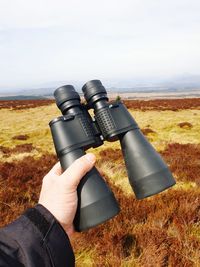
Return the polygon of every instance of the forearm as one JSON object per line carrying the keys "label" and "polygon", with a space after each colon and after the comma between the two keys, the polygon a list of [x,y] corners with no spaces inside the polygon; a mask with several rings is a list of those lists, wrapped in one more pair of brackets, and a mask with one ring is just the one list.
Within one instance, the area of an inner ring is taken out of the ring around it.
{"label": "forearm", "polygon": [[[64,230],[51,213],[41,205],[37,205],[35,208],[29,209],[21,216],[17,220],[0,230],[0,264],[2,260],[5,265],[6,262],[11,263],[4,266],[13,266],[17,267],[16,262],[19,262],[19,266],[36,267],[42,267],[51,266],[55,267],[74,266],[74,255],[68,238]],[[15,265],[11,265],[13,261]]]}

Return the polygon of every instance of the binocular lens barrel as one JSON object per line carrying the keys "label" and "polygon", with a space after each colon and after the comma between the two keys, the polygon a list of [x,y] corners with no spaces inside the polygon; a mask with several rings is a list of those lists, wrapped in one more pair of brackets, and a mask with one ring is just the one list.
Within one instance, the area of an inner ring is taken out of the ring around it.
{"label": "binocular lens barrel", "polygon": [[[57,105],[63,114],[64,116],[57,118],[50,122],[50,126],[55,148],[62,167],[63,171],[67,169],[74,161],[85,154],[84,148],[94,143],[95,138],[92,131],[91,126],[88,120],[89,115],[86,115],[81,104],[79,95],[71,85],[67,85],[59,88],[54,93]],[[114,195],[95,167],[93,167],[82,179],[77,189],[78,197],[78,205],[76,215],[74,221],[74,226],[77,231],[83,231],[102,223],[119,213],[119,207]]]}
{"label": "binocular lens barrel", "polygon": [[[134,120],[128,112],[124,105],[114,105],[116,106],[114,111],[112,111],[112,105],[109,104],[106,91],[102,84],[99,80],[93,80],[85,84],[82,89],[85,97],[89,104],[89,106],[93,108],[98,123],[101,130],[105,135],[109,142],[109,132],[112,133],[112,139],[115,132],[120,142],[125,162],[130,183],[137,198],[140,199],[156,194],[174,185],[175,181],[167,166],[161,157],[147,140],[137,126]],[[128,129],[124,126],[124,130],[119,128],[129,116],[129,124],[131,119],[133,127]],[[118,113],[118,116],[114,115]]]}
{"label": "binocular lens barrel", "polygon": [[[78,199],[78,206],[74,221],[75,230],[80,232],[89,229],[106,221],[110,219],[119,213],[119,207],[114,195],[98,171],[94,166],[91,171],[86,174],[79,184],[77,189]],[[86,153],[81,149],[77,149],[60,157],[61,167],[65,170],[77,159],[84,155]]]}
{"label": "binocular lens barrel", "polygon": [[147,140],[139,129],[129,131],[120,137],[120,142],[124,158],[130,183],[133,189],[137,199],[142,199],[147,197],[158,193],[174,185],[175,181],[172,175],[167,166],[164,162],[161,157]]}

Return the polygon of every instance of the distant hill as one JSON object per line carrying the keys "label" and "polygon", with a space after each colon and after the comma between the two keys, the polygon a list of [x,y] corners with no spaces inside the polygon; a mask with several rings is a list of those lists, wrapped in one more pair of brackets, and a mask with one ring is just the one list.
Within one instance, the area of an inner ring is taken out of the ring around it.
{"label": "distant hill", "polygon": [[[153,78],[149,77],[137,78],[133,78],[118,80],[102,80],[102,81],[108,92],[113,93],[149,93],[164,92],[168,93],[183,92],[188,92],[188,93],[200,90],[200,75],[184,74],[180,75],[166,78],[158,77]],[[65,84],[72,84],[81,96],[83,91],[81,89],[84,83],[83,81],[77,81],[69,80],[67,81],[54,81],[41,84],[36,87],[30,88],[19,88],[14,90],[7,88],[0,88],[1,95],[1,99],[9,100],[10,99],[34,99],[53,98],[53,93],[56,88]],[[18,96],[12,96],[16,94]]]}
{"label": "distant hill", "polygon": [[[106,88],[107,92],[114,93],[131,93],[129,92],[138,93],[146,93],[163,92],[167,93],[168,92],[190,92],[195,91],[200,89],[200,85],[195,87],[191,86],[183,86],[177,85],[170,84],[166,85],[145,86],[119,87],[108,87]],[[36,89],[30,89],[24,90],[18,93],[20,97],[26,97],[23,99],[34,99],[34,97],[36,97],[35,99],[49,98],[53,98],[53,93],[55,89],[51,88],[40,88]],[[81,97],[83,94],[81,91],[77,90]]]}

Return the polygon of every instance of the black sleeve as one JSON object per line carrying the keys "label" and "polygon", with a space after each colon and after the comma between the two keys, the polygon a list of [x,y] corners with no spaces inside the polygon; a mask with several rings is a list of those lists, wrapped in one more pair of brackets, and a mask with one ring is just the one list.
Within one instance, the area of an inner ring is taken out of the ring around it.
{"label": "black sleeve", "polygon": [[29,209],[15,221],[4,228],[0,229],[0,266],[7,267],[20,267],[24,266],[29,267],[70,267],[75,266],[75,261],[73,251],[68,237],[62,227],[48,210],[39,204],[33,208]]}

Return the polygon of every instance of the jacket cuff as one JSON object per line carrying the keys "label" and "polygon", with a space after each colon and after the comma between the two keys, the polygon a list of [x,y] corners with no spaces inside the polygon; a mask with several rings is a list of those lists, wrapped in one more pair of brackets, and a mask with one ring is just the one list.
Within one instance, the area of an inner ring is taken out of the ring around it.
{"label": "jacket cuff", "polygon": [[50,212],[50,211],[40,204],[38,204],[33,208],[31,208],[25,211],[24,216],[37,228],[45,245],[52,262],[54,265],[52,266],[74,266],[75,259],[73,251],[68,237],[62,226],[60,224]]}
{"label": "jacket cuff", "polygon": [[[20,262],[23,266],[30,267],[75,267],[75,260],[73,251],[68,237],[64,230],[52,214],[42,205],[38,204],[33,208],[26,210],[25,213],[16,220],[0,230],[0,253],[4,253],[6,260]],[[9,264],[9,266],[19,266],[15,264]],[[8,266],[4,264],[3,266]],[[1,259],[0,264],[1,266]]]}

